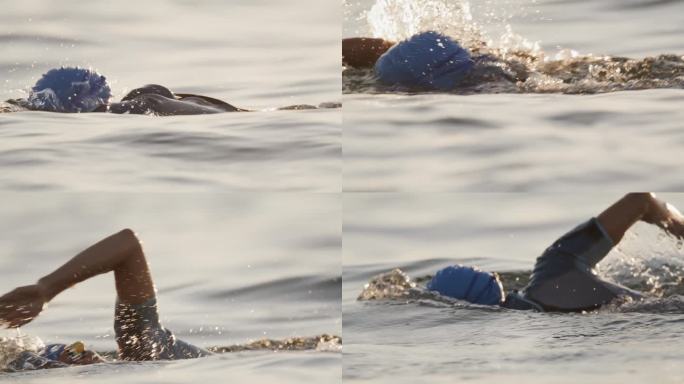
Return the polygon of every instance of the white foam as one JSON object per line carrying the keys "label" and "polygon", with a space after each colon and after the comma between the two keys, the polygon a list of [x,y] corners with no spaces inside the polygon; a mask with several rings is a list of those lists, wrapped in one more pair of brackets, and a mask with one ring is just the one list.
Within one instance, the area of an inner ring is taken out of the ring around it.
{"label": "white foam", "polygon": [[24,334],[18,329],[16,330],[7,330],[0,333],[0,369],[3,369],[20,354],[25,351],[37,352],[45,347],[43,341],[39,338],[35,336]]}
{"label": "white foam", "polygon": [[633,228],[629,230],[618,246],[614,248],[597,269],[604,276],[619,283],[659,297],[664,297],[681,293],[684,280],[684,256],[683,243],[655,226],[643,223],[637,223]]}

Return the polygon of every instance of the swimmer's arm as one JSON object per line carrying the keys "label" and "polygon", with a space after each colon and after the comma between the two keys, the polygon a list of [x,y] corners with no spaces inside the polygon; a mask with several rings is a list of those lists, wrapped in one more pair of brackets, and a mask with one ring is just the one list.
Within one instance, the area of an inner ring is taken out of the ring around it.
{"label": "swimmer's arm", "polygon": [[9,327],[18,327],[31,321],[40,314],[45,304],[66,289],[93,276],[113,271],[115,276],[116,288],[120,302],[134,304],[142,303],[155,297],[155,289],[147,263],[140,243],[133,231],[126,229],[100,241],[76,255],[68,262],[53,272],[40,279],[36,284],[20,287],[0,297],[0,323]]}
{"label": "swimmer's arm", "polygon": [[684,240],[684,217],[679,213],[675,207],[659,199],[653,193],[639,192],[637,193],[629,193],[613,204],[598,215],[597,219],[601,224],[611,239],[615,246],[619,243],[628,229],[638,221],[643,221],[650,224],[655,225],[674,236]]}
{"label": "swimmer's arm", "polygon": [[134,304],[139,304],[155,297],[155,289],[149,268],[140,241],[132,230],[125,229],[96,243],[78,254],[65,264],[53,272],[40,279],[38,284],[43,290],[47,301],[49,301],[64,290],[78,283],[97,275],[113,271],[115,276],[115,283],[119,301],[123,303]]}
{"label": "swimmer's arm", "polygon": [[373,67],[378,59],[396,43],[377,38],[348,38],[342,40],[342,48],[343,64],[353,67],[362,68],[368,68]]}

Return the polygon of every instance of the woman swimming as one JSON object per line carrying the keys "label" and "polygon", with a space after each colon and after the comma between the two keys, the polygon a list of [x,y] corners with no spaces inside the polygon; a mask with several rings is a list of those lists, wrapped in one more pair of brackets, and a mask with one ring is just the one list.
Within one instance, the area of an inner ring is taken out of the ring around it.
{"label": "woman swimming", "polygon": [[[249,110],[236,107],[223,101],[202,95],[175,93],[160,85],[150,84],[133,90],[118,102],[111,102],[111,91],[105,77],[92,70],[75,67],[64,67],[51,70],[44,74],[30,90],[27,99],[10,99],[5,102],[11,106],[8,111],[32,110],[69,113],[104,112],[120,114],[148,114],[161,116],[213,114],[227,112],[249,112]],[[318,107],[308,105],[294,105],[278,109],[285,110],[314,109]],[[333,103],[323,103],[320,108],[334,108],[339,106]]]}
{"label": "woman swimming", "polygon": [[[651,193],[629,193],[595,217],[579,225],[558,239],[538,257],[528,283],[522,290],[506,292],[497,274],[483,271],[473,267],[459,265],[449,266],[438,271],[426,284],[426,289],[442,296],[482,305],[495,305],[510,309],[570,312],[594,310],[619,298],[638,300],[645,298],[642,293],[604,280],[595,273],[594,268],[619,243],[628,229],[639,220],[659,227],[679,239],[684,239],[684,217],[672,206],[658,199]],[[413,286],[401,271],[396,270],[374,278],[368,288],[359,296],[360,300],[376,299],[378,289],[396,296],[405,295]]]}
{"label": "woman swimming", "polygon": [[375,74],[380,81],[385,84],[402,86],[416,89],[448,91],[456,88],[463,79],[473,70],[474,62],[469,52],[447,36],[430,31],[415,35],[404,41],[397,43],[381,39],[369,38],[349,38],[343,40],[343,63],[352,67],[361,68],[374,68]]}
{"label": "woman swimming", "polygon": [[[125,229],[98,242],[78,254],[60,268],[38,280],[35,284],[20,287],[0,297],[0,324],[13,328],[19,327],[35,319],[50,301],[67,288],[100,274],[114,272],[117,297],[115,308],[114,327],[119,359],[131,361],[188,359],[211,355],[209,351],[178,339],[160,323],[156,300],[155,286],[140,241],[132,230]],[[106,361],[95,352],[85,349],[82,343],[78,342],[70,345],[58,344],[49,345],[37,353],[25,352],[9,364],[8,371],[18,371],[32,369],[62,367],[74,364],[82,365],[99,363]]]}
{"label": "woman swimming", "polygon": [[485,42],[466,47],[450,37],[434,31],[428,31],[414,35],[403,41],[395,42],[377,38],[347,38],[342,41],[343,64],[347,67],[343,73],[344,92],[355,92],[372,90],[417,92],[426,91],[454,92],[463,94],[478,93],[525,92],[545,93],[552,92],[575,93],[592,93],[639,89],[664,88],[684,88],[684,58],[680,55],[663,55],[641,59],[604,56],[578,56],[549,60],[543,54],[522,50],[506,50],[489,47]]}

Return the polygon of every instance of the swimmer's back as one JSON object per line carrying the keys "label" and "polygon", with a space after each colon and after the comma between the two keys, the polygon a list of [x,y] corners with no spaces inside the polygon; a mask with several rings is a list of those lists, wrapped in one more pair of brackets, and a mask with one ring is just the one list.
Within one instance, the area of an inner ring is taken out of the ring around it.
{"label": "swimmer's back", "polygon": [[195,358],[212,355],[208,351],[176,338],[171,331],[161,325],[159,318],[156,300],[153,298],[142,304],[124,304],[117,301],[114,326],[116,339],[119,349],[119,357],[123,360],[135,361],[156,360],[171,360]]}
{"label": "swimmer's back", "polygon": [[599,261],[603,259],[613,247],[613,243],[597,219],[593,218],[564,235],[545,251],[537,260],[529,283],[523,292],[525,298],[538,304],[545,310],[571,312],[596,309],[621,296],[629,296],[635,298],[642,298],[641,294],[629,289],[603,280],[594,273],[593,269]]}
{"label": "swimmer's back", "polygon": [[133,90],[126,95],[120,102],[111,104],[95,111],[102,112],[140,114],[154,114],[162,116],[177,115],[187,115],[210,114],[228,112],[244,112],[244,110],[217,99],[202,95],[186,94],[174,94],[168,88],[155,84],[149,84]]}

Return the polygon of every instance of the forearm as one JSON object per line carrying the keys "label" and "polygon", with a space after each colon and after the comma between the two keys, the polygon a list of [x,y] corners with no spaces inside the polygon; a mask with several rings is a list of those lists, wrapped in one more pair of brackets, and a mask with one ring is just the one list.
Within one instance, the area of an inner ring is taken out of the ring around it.
{"label": "forearm", "polygon": [[643,221],[655,225],[672,234],[678,237],[682,236],[681,230],[682,226],[681,217],[679,213],[674,207],[659,199],[652,193],[631,193],[627,194],[615,203],[602,212],[597,218],[616,245],[622,238],[627,230],[638,221]]}
{"label": "forearm", "polygon": [[125,229],[98,242],[78,254],[58,269],[40,279],[38,283],[44,293],[47,302],[66,289],[76,284],[94,276],[116,270],[127,263],[135,254],[142,254],[141,246],[134,233],[130,229]]}
{"label": "forearm", "polygon": [[348,38],[342,40],[342,49],[343,63],[353,67],[361,68],[374,66],[376,61],[388,50],[392,47],[395,43],[378,38]]}

